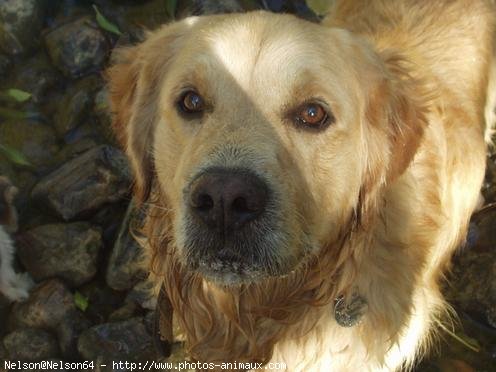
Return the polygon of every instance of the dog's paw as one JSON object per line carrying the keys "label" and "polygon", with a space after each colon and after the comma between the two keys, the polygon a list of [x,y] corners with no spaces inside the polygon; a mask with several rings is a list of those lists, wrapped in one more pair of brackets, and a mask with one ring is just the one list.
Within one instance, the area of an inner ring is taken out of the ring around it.
{"label": "dog's paw", "polygon": [[7,299],[12,302],[20,302],[24,301],[29,297],[29,293],[34,284],[32,279],[27,272],[20,274],[15,274],[15,278],[8,281],[2,282],[0,285],[0,292],[4,294]]}

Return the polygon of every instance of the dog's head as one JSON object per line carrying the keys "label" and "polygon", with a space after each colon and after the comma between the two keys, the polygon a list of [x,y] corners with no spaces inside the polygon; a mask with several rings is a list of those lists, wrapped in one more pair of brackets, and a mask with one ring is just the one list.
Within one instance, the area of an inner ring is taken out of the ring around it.
{"label": "dog's head", "polygon": [[418,84],[408,73],[400,57],[389,51],[375,51],[364,41],[343,30],[328,28],[289,16],[257,12],[240,15],[198,17],[176,22],[150,34],[143,44],[118,51],[118,62],[108,71],[115,132],[126,149],[136,176],[135,192],[139,200],[146,201],[153,187],[161,196],[162,207],[172,210],[171,230],[180,261],[209,280],[226,286],[289,273],[309,255],[316,254],[354,227],[367,229],[381,190],[403,173],[414,156],[425,125],[425,97]]}

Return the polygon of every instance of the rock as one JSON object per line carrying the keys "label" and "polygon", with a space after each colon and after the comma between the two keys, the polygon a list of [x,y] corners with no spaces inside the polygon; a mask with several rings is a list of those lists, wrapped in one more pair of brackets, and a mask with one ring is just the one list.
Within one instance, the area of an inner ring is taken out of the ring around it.
{"label": "rock", "polygon": [[135,316],[140,315],[138,314],[140,310],[140,309],[137,303],[133,302],[125,302],[124,305],[119,308],[110,314],[109,318],[108,319],[109,322],[115,322],[127,320]]}
{"label": "rock", "polygon": [[77,127],[88,115],[94,101],[94,94],[98,89],[100,84],[100,80],[93,76],[91,76],[76,83],[65,96],[58,106],[58,110],[55,115],[54,120],[57,132],[62,136]]}
{"label": "rock", "polygon": [[102,323],[107,322],[110,315],[117,309],[122,306],[125,295],[125,293],[112,290],[100,280],[94,280],[77,289],[80,293],[88,299],[88,303],[89,305],[85,312],[85,316],[93,323]]}
{"label": "rock", "polygon": [[496,328],[496,251],[493,244],[496,240],[496,206],[492,205],[475,213],[472,219],[470,231],[465,248],[455,257],[450,284],[447,295],[450,302],[455,303],[458,310],[464,311],[474,318],[483,320],[486,324]]}
{"label": "rock", "polygon": [[151,281],[147,280],[142,280],[137,283],[128,294],[126,298],[126,301],[138,303],[142,308],[150,310],[154,310],[156,306],[156,296],[153,295],[152,286],[153,288]]}
{"label": "rock", "polygon": [[[15,205],[23,225],[25,221],[25,214],[32,205],[33,204],[30,199],[30,191],[31,189],[37,181],[36,175],[32,172],[28,170],[21,170],[17,169],[11,173],[6,172],[5,174],[2,170],[6,168],[3,168],[0,164],[0,174],[9,176],[15,185],[19,190],[19,194],[16,196]],[[2,159],[0,156],[0,163],[2,163]]]}
{"label": "rock", "polygon": [[147,311],[143,319],[147,332],[153,335],[155,327],[155,319],[156,321],[155,315],[155,311]]}
{"label": "rock", "polygon": [[81,125],[78,126],[69,131],[64,137],[64,141],[68,144],[72,144],[86,139],[90,139],[101,144],[101,143],[105,143],[105,136],[103,132],[103,128],[97,123],[95,117],[90,117],[82,122]]}
{"label": "rock", "polygon": [[86,152],[77,158],[67,163],[41,180],[33,189],[32,194],[33,199],[46,206],[63,219],[67,221],[89,215],[107,203],[112,203],[121,199],[129,192],[131,180],[131,173],[125,155],[118,149],[108,146],[100,146]]}
{"label": "rock", "polygon": [[9,58],[6,56],[2,54],[0,54],[0,76],[4,76],[7,72],[11,66],[11,62]]}
{"label": "rock", "polygon": [[123,199],[122,201],[115,203],[107,205],[99,209],[97,213],[91,218],[91,223],[101,226],[103,231],[102,237],[106,247],[113,247],[114,244],[119,231],[126,212],[128,207],[129,202]]}
{"label": "rock", "polygon": [[5,348],[2,341],[1,343],[0,341],[0,361],[1,365],[0,367],[0,371],[4,372],[6,370],[1,368],[4,366],[4,361],[8,360],[7,350]]}
{"label": "rock", "polygon": [[102,144],[96,142],[91,139],[87,138],[81,140],[74,143],[64,145],[61,149],[57,155],[58,162],[57,163],[61,165],[76,158],[84,153],[89,150],[97,147]]}
{"label": "rock", "polygon": [[[10,307],[10,301],[2,294],[0,294],[0,330],[4,330],[7,329],[7,321],[9,313]],[[2,344],[2,342],[0,342],[0,347]],[[1,362],[1,357],[0,360]]]}
{"label": "rock", "polygon": [[105,88],[100,89],[95,96],[93,108],[93,112],[95,116],[97,122],[100,127],[106,141],[113,144],[117,143],[114,133],[111,127],[111,123],[112,119],[109,106],[108,90]]}
{"label": "rock", "polygon": [[43,8],[43,1],[35,0],[2,0],[0,3],[0,46],[6,54],[15,55],[28,52],[36,47],[39,43],[39,37],[43,22],[44,9]]}
{"label": "rock", "polygon": [[62,25],[52,30],[45,35],[45,41],[48,53],[54,64],[62,73],[68,77],[75,78],[100,69],[108,56],[109,50],[109,45],[103,33],[90,17],[85,17]]}
{"label": "rock", "polygon": [[59,346],[62,356],[68,360],[76,360],[78,355],[77,346],[78,339],[81,333],[91,327],[90,321],[79,311],[69,312],[69,314],[63,318],[56,328],[56,332],[59,344]]}
{"label": "rock", "polygon": [[106,274],[106,280],[108,285],[115,290],[130,290],[145,274],[145,272],[140,264],[142,261],[142,252],[141,248],[130,233],[130,229],[135,228],[133,222],[139,218],[138,213],[134,207],[133,203],[130,203],[113,248],[109,261]]}
{"label": "rock", "polygon": [[291,13],[308,20],[317,22],[319,19],[314,12],[310,9],[305,0],[267,0],[263,1],[251,0],[185,0],[178,2],[177,13],[180,16],[177,18],[183,18],[190,15],[221,14],[247,11],[251,11],[259,9],[263,9],[275,12]]}
{"label": "rock", "polygon": [[78,286],[92,279],[97,271],[97,261],[98,253],[102,245],[101,232],[100,228],[91,225],[85,222],[77,222],[68,224],[51,224],[39,226],[24,233],[19,239],[18,254],[23,264],[33,277],[38,281],[53,277],[60,277],[73,286]]}
{"label": "rock", "polygon": [[45,330],[30,328],[23,328],[14,331],[5,336],[3,341],[10,360],[31,362],[45,360],[49,358],[53,358],[59,356],[57,342],[54,336]]}
{"label": "rock", "polygon": [[73,296],[62,282],[56,279],[52,279],[41,283],[33,289],[30,296],[26,302],[14,304],[11,314],[10,325],[13,327],[26,327],[41,328],[56,331],[58,325],[64,318],[77,310],[75,305]]}
{"label": "rock", "polygon": [[[51,64],[48,58],[44,52],[42,51],[16,66],[13,85],[31,94],[31,101],[37,103],[44,101],[48,101],[49,94],[61,81],[61,75]],[[58,100],[54,102],[60,103]]]}
{"label": "rock", "polygon": [[[22,153],[31,164],[37,167],[38,172],[48,168],[49,164],[53,161],[53,157],[58,150],[58,146],[56,142],[56,136],[54,130],[45,124],[37,122],[22,120],[12,120],[4,122],[0,126],[0,133],[1,143],[11,147]],[[3,161],[3,159],[0,154],[0,161]]]}
{"label": "rock", "polygon": [[[181,16],[194,15],[199,15],[222,14],[229,13],[242,12],[245,10],[242,4],[237,0],[219,0],[215,1],[209,0],[188,0],[186,1],[179,2],[177,11]],[[253,4],[246,4],[250,10],[258,9],[258,5],[253,0]]]}
{"label": "rock", "polygon": [[78,349],[81,357],[86,360],[94,360],[101,358],[106,361],[119,360],[132,362],[141,361],[149,361],[155,359],[155,353],[151,336],[147,331],[142,318],[134,318],[129,320],[121,322],[100,324],[89,329],[82,333],[78,342]]}
{"label": "rock", "polygon": [[[114,20],[124,34],[123,36],[127,36],[130,34],[132,40],[135,36],[139,36],[135,26],[139,26],[139,28],[152,30],[155,29],[164,23],[164,20],[170,19],[167,8],[164,4],[163,0],[150,0],[138,3],[136,2],[128,2],[129,6],[121,7],[123,20],[115,14],[114,11],[115,6],[102,9],[108,17],[110,19]],[[179,1],[176,3],[180,4],[184,1]]]}
{"label": "rock", "polygon": [[[416,372],[441,371],[449,372],[454,371],[458,372],[468,370],[463,368],[471,367],[473,371],[494,371],[496,358],[492,354],[491,345],[493,345],[496,339],[496,330],[476,322],[468,317],[462,312],[458,312],[459,319],[446,326],[460,339],[456,339],[443,332],[439,333],[441,337],[436,348],[436,352],[431,352],[428,359],[425,358],[415,369]],[[472,343],[477,340],[477,351],[470,349],[465,343],[467,342]],[[450,360],[453,362],[457,361],[455,364],[445,363]],[[459,341],[463,339],[463,343]]]}

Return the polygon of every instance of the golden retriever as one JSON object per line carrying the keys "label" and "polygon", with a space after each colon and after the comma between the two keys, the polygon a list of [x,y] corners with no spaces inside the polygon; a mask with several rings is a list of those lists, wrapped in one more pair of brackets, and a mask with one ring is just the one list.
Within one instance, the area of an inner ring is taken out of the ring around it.
{"label": "golden retriever", "polygon": [[157,288],[163,285],[186,337],[186,347],[193,360],[205,362],[284,362],[288,371],[392,371],[411,366],[428,347],[437,323],[447,308],[438,286],[454,249],[464,241],[469,219],[477,203],[485,168],[486,116],[493,117],[488,99],[493,52],[494,11],[491,0],[336,0],[327,18],[319,25],[288,15],[263,12],[193,17],[169,24],[149,34],[143,44],[118,50],[117,61],[108,71],[115,133],[125,148],[136,176],[135,195],[149,213],[144,228],[151,275]]}

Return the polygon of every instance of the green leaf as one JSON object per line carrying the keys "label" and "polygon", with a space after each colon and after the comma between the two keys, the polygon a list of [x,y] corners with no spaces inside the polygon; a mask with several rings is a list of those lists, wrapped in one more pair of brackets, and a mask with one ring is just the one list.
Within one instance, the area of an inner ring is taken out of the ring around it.
{"label": "green leaf", "polygon": [[39,119],[43,117],[38,112],[28,111],[21,111],[4,107],[0,107],[0,118],[11,119],[17,120],[20,119]]}
{"label": "green leaf", "polygon": [[307,0],[307,4],[311,10],[312,9],[317,15],[322,15],[326,14],[329,10],[331,3],[327,0]]}
{"label": "green leaf", "polygon": [[15,149],[9,146],[0,144],[0,153],[1,153],[6,157],[13,163],[17,165],[26,166],[31,167],[32,165],[22,153]]}
{"label": "green leaf", "polygon": [[177,0],[165,0],[165,8],[167,15],[171,18],[175,18],[175,14],[177,9]]}
{"label": "green leaf", "polygon": [[99,26],[103,29],[110,32],[118,35],[122,35],[122,33],[115,24],[112,23],[103,16],[98,9],[96,5],[93,5],[96,15],[96,20]]}
{"label": "green leaf", "polygon": [[77,308],[84,312],[88,307],[89,305],[88,298],[82,294],[78,291],[76,291],[74,295],[74,301]]}
{"label": "green leaf", "polygon": [[7,97],[8,96],[14,99],[18,102],[24,102],[30,99],[32,95],[29,93],[19,89],[13,88],[6,90]]}

